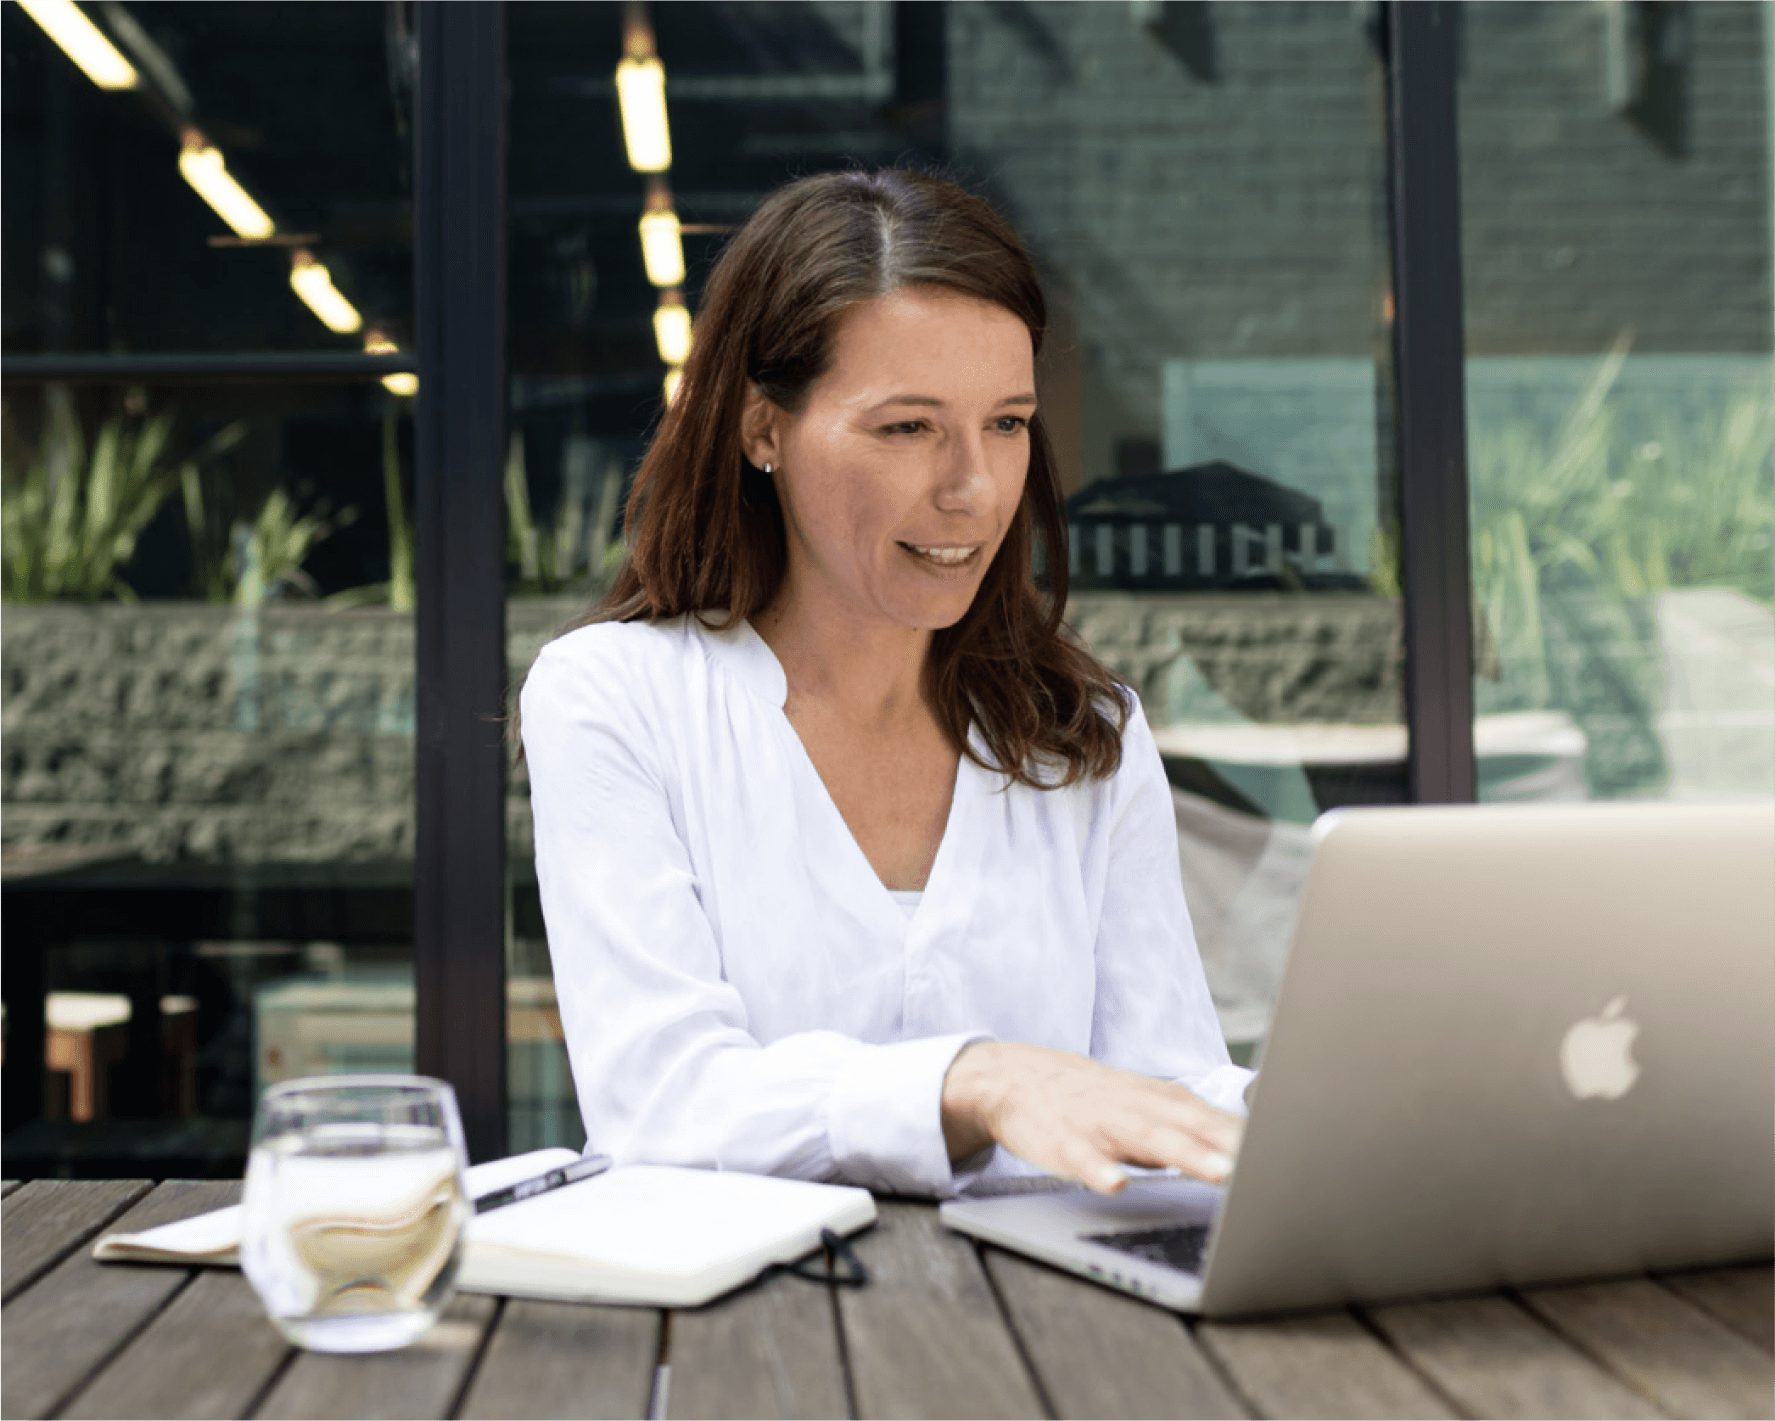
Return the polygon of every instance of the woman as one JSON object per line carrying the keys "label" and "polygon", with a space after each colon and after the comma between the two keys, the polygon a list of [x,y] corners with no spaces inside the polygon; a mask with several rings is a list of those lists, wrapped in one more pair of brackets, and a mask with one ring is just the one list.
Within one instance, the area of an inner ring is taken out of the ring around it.
{"label": "woman", "polygon": [[[946,1196],[988,1177],[1045,1171],[1113,1193],[1134,1164],[1223,1179],[1237,1147],[1245,1072],[1229,1063],[1183,901],[1170,792],[1137,696],[1067,637],[1059,483],[1036,409],[1034,366],[1047,315],[1030,257],[988,205],[942,179],[891,169],[811,176],[774,193],[731,241],[707,281],[693,355],[638,475],[626,512],[628,552],[611,593],[539,655],[521,695],[521,733],[531,775],[538,876],[564,1030],[590,1144],[620,1162],[672,1163],[852,1182],[890,1191]],[[1039,527],[1054,571],[1051,599],[1032,580],[1032,538]]]}

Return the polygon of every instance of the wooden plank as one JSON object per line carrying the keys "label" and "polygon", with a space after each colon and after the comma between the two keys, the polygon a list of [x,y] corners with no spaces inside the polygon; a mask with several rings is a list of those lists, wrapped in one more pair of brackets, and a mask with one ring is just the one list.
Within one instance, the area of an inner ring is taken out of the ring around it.
{"label": "wooden plank", "polygon": [[1532,1289],[1521,1294],[1525,1303],[1551,1325],[1603,1362],[1662,1408],[1682,1417],[1768,1417],[1775,1408],[1775,1359],[1718,1321],[1645,1277],[1617,1282]]}
{"label": "wooden plank", "polygon": [[871,1276],[867,1288],[839,1290],[840,1314],[858,1415],[865,1417],[1028,1417],[1044,1415],[1048,1411],[1022,1358],[975,1251],[968,1239],[940,1226],[935,1208],[921,1203],[883,1200],[878,1225],[857,1237],[853,1247]]}
{"label": "wooden plank", "polygon": [[1308,1417],[1447,1418],[1454,1414],[1447,1404],[1348,1312],[1333,1312],[1264,1320],[1204,1321],[1195,1329],[1198,1340],[1224,1367],[1234,1387],[1262,1416]]}
{"label": "wooden plank", "polygon": [[234,1270],[203,1270],[80,1394],[62,1415],[73,1418],[230,1418],[244,1415],[291,1350],[266,1315],[245,1276]]}
{"label": "wooden plank", "polygon": [[838,1417],[850,1415],[831,1288],[780,1274],[702,1308],[671,1314],[666,1415],[675,1418],[755,1417],[760,1418]]}
{"label": "wooden plank", "polygon": [[496,1311],[496,1299],[485,1295],[457,1294],[436,1325],[408,1347],[386,1352],[350,1355],[300,1351],[272,1387],[256,1415],[263,1418],[364,1418],[369,1421],[385,1418],[440,1418],[449,1415],[480,1352],[480,1345]]}
{"label": "wooden plank", "polygon": [[150,1181],[81,1181],[41,1180],[28,1182],[0,1205],[0,1301],[9,1301],[152,1189]]}
{"label": "wooden plank", "polygon": [[1369,1308],[1366,1315],[1401,1354],[1466,1412],[1485,1417],[1652,1418],[1662,1415],[1639,1395],[1570,1346],[1510,1299],[1496,1295]]}
{"label": "wooden plank", "polygon": [[1687,1273],[1659,1275],[1656,1280],[1712,1316],[1765,1351],[1775,1351],[1775,1268],[1763,1263],[1746,1267],[1727,1267]]}
{"label": "wooden plank", "polygon": [[[41,1416],[60,1406],[180,1290],[192,1276],[189,1270],[161,1265],[99,1264],[81,1246],[0,1313],[0,1329],[4,1329],[6,1364],[0,1379],[0,1412],[12,1417]],[[150,1228],[229,1203],[239,1184],[226,1182],[168,1182],[157,1187],[116,1221],[120,1231]]]}
{"label": "wooden plank", "polygon": [[1228,1389],[1178,1314],[1018,1255],[987,1246],[981,1254],[1025,1351],[1059,1417],[1230,1417],[1250,1414]]}
{"label": "wooden plank", "polygon": [[645,1415],[659,1349],[660,1311],[649,1309],[508,1299],[459,1413],[463,1418],[639,1418]]}

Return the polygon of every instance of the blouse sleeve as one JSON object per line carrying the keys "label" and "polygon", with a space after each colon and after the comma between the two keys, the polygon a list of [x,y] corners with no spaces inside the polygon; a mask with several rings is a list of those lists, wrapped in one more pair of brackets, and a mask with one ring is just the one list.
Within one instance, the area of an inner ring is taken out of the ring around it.
{"label": "blouse sleeve", "polygon": [[520,695],[521,730],[530,773],[537,876],[563,1028],[588,1142],[618,1163],[672,1164],[848,1182],[909,1194],[953,1193],[953,1179],[941,1125],[941,1083],[957,1051],[986,1032],[874,1045],[825,1029],[792,1034],[763,1045],[749,1033],[746,1005],[723,976],[716,934],[701,902],[696,872],[672,816],[663,756],[633,688],[647,679],[615,655],[599,668],[551,643],[536,661]]}
{"label": "blouse sleeve", "polygon": [[1109,1065],[1179,1082],[1218,1107],[1244,1114],[1243,1092],[1253,1073],[1232,1064],[1207,985],[1182,884],[1177,827],[1169,782],[1138,696],[1130,688],[1131,713],[1123,741],[1123,764],[1113,780],[1109,807],[1111,846],[1096,948],[1097,990],[1091,1056]]}

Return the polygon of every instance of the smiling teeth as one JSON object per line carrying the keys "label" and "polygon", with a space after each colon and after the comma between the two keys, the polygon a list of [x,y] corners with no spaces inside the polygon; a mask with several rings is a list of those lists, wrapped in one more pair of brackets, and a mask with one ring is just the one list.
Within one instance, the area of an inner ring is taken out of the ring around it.
{"label": "smiling teeth", "polygon": [[951,564],[958,564],[967,560],[977,550],[973,548],[959,549],[933,549],[920,547],[916,545],[906,545],[914,551],[934,561]]}

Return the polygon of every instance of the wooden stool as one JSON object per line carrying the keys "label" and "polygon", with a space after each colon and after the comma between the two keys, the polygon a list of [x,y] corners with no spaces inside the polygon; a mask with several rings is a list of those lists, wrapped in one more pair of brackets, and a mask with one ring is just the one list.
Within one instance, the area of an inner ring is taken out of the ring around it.
{"label": "wooden stool", "polygon": [[[126,1057],[131,1006],[126,995],[106,993],[50,992],[45,1002],[46,1036],[45,1065],[49,1074],[45,1116],[85,1122],[109,1117],[109,1083],[111,1068]],[[163,1113],[180,1117],[196,1114],[196,1000],[188,996],[171,995],[161,998],[162,1027],[161,1104]]]}

